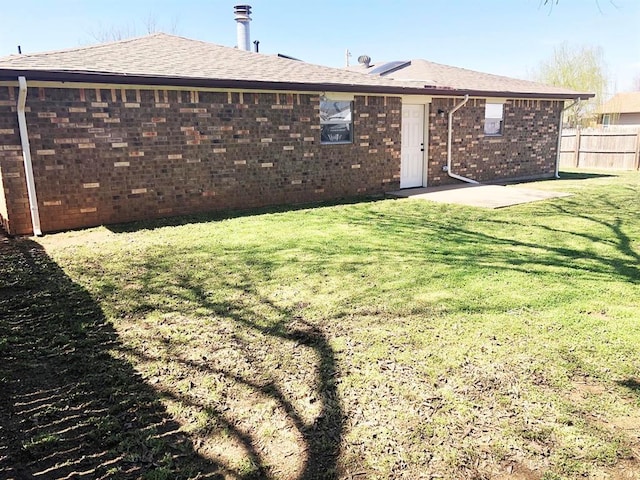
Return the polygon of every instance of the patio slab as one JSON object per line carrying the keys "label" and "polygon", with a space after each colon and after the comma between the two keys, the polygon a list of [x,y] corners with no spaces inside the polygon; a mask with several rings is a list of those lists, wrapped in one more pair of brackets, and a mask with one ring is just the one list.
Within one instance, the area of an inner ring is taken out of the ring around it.
{"label": "patio slab", "polygon": [[428,200],[441,203],[456,204],[493,209],[554,198],[570,196],[572,194],[560,192],[510,186],[474,184],[404,189],[386,193],[390,196],[400,198],[412,198]]}

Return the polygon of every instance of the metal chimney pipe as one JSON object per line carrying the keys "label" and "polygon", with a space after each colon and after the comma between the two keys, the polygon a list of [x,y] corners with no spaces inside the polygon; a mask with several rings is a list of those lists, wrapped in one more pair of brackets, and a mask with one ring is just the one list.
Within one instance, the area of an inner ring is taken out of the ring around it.
{"label": "metal chimney pipe", "polygon": [[251,5],[236,5],[234,8],[235,19],[237,23],[237,46],[239,50],[250,51],[250,27],[249,23],[251,20],[250,14],[251,14]]}

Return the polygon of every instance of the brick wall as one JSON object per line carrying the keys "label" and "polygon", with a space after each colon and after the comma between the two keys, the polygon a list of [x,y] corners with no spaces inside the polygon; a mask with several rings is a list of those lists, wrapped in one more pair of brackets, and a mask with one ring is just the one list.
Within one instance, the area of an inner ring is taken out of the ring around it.
{"label": "brick wall", "polygon": [[18,127],[16,107],[17,101],[17,89],[0,87],[0,224],[5,231],[17,234],[27,234],[32,232],[31,220],[24,171],[21,145]]}
{"label": "brick wall", "polygon": [[[554,175],[557,153],[558,128],[563,102],[532,100],[508,100],[504,105],[503,136],[484,136],[485,101],[481,99],[472,99],[454,114],[453,142],[452,147],[452,172],[482,182],[509,179],[518,179],[550,177]],[[449,177],[443,169],[447,164],[448,113],[461,99],[434,98],[430,108],[428,181],[430,186],[459,183],[459,181]],[[445,111],[444,115],[439,115],[438,110]]]}
{"label": "brick wall", "polygon": [[[250,208],[271,205],[309,202],[358,195],[378,194],[399,188],[400,156],[400,98],[356,95],[354,103],[354,143],[347,145],[320,145],[319,96],[306,94],[186,91],[118,88],[28,88],[27,119],[42,228],[44,232],[206,211]],[[8,208],[0,212],[11,233],[22,234],[31,232],[15,107],[16,87],[0,87],[0,168]]]}

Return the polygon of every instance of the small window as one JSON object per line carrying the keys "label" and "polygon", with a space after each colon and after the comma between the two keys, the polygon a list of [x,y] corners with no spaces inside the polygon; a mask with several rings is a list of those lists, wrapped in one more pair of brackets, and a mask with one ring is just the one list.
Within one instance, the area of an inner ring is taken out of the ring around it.
{"label": "small window", "polygon": [[352,109],[352,102],[347,101],[321,100],[320,104],[321,144],[337,144],[352,143],[353,138]]}
{"label": "small window", "polygon": [[485,135],[502,135],[503,131],[503,104],[487,103],[485,107],[485,120],[484,131]]}
{"label": "small window", "polygon": [[611,115],[609,114],[604,114],[602,118],[602,123],[603,127],[608,127],[610,124],[611,119]]}

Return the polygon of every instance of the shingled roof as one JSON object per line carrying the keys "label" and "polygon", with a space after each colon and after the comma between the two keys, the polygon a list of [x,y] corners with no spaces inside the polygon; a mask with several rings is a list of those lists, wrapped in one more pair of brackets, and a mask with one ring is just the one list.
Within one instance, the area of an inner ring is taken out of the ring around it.
{"label": "shingled roof", "polygon": [[[417,81],[435,88],[448,88],[458,91],[466,91],[478,94],[487,94],[493,96],[517,97],[538,96],[546,96],[550,98],[580,98],[584,99],[594,97],[593,93],[579,92],[568,89],[525,80],[485,73],[471,70],[432,62],[420,59],[416,59],[406,62],[396,62],[400,65],[380,77],[406,81]],[[380,63],[367,66],[360,64],[349,69],[352,71],[369,72],[383,65]]]}
{"label": "shingled roof", "polygon": [[599,113],[610,113],[614,114],[633,113],[640,113],[640,92],[626,92],[622,93],[619,93],[603,104],[599,109]]}
{"label": "shingled roof", "polygon": [[16,55],[0,58],[0,78],[5,79],[23,75],[29,80],[50,80],[152,84],[156,85],[203,86],[231,88],[300,89],[322,90],[335,88],[346,91],[385,92],[394,93],[412,92],[425,93],[422,82],[399,82],[389,79],[366,77],[359,73],[316,65],[285,58],[246,51],[162,33],[156,33],[147,36],[110,43],[42,53]]}
{"label": "shingled roof", "polygon": [[569,99],[592,95],[549,86],[420,61],[412,61],[411,66],[387,76],[365,75],[359,71],[331,68],[279,57],[250,52],[162,33],[155,33],[147,36],[110,43],[43,53],[16,55],[0,58],[0,80],[8,80],[23,75],[29,80],[98,82],[107,83],[280,90],[337,91],[372,93],[446,95],[479,95]]}

